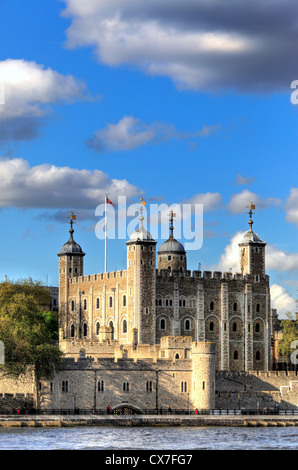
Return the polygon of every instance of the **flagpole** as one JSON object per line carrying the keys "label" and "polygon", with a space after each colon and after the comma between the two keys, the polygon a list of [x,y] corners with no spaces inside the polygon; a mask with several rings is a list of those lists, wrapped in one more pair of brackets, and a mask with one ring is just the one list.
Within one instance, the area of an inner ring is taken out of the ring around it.
{"label": "flagpole", "polygon": [[107,194],[105,194],[105,274],[107,271]]}

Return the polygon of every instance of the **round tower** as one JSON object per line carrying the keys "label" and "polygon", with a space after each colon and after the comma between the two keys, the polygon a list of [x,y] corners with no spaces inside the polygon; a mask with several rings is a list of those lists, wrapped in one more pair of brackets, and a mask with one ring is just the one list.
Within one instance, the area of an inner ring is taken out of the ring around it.
{"label": "round tower", "polygon": [[213,342],[194,342],[192,346],[192,389],[191,398],[193,407],[199,409],[215,409],[215,346]]}
{"label": "round tower", "polygon": [[169,226],[170,234],[169,239],[162,244],[159,249],[158,254],[158,270],[165,269],[170,271],[177,270],[183,273],[187,268],[186,252],[182,244],[176,240],[173,234],[174,229],[173,224],[174,213],[171,210],[170,215],[170,228]]}

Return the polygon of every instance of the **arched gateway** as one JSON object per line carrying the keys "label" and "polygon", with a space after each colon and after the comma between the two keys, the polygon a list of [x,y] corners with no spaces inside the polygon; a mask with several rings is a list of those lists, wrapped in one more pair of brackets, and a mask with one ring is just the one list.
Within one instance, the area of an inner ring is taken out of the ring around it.
{"label": "arched gateway", "polygon": [[122,404],[112,409],[112,414],[117,415],[132,415],[141,414],[141,411],[133,406],[128,404]]}

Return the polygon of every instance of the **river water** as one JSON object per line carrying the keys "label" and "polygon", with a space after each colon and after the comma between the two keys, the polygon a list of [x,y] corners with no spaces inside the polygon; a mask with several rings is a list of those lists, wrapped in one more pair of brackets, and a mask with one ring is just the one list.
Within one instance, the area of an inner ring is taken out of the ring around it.
{"label": "river water", "polygon": [[0,428],[0,450],[102,450],[107,451],[136,450],[249,450],[298,450],[298,428],[292,427],[263,428],[257,427],[165,427],[89,427],[56,428]]}

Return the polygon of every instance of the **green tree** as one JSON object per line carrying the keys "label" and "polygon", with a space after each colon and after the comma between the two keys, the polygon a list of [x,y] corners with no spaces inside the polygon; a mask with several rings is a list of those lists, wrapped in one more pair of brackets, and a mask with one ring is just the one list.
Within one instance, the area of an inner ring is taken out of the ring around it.
{"label": "green tree", "polygon": [[291,364],[291,354],[296,349],[292,347],[292,343],[296,340],[298,340],[298,322],[293,319],[291,312],[286,312],[287,319],[281,321],[282,339],[279,345],[279,351],[284,361],[287,365]]}
{"label": "green tree", "polygon": [[53,326],[55,323],[52,316],[52,312],[46,312],[45,307],[50,305],[50,295],[47,289],[38,283],[31,283],[19,281],[15,283],[4,283],[0,284],[0,340],[3,341],[5,350],[5,360],[2,366],[2,373],[10,377],[17,378],[29,368],[27,367],[33,367],[36,382],[37,404],[39,407],[38,382],[43,379],[48,380],[52,378],[55,373],[60,370],[63,364],[63,355],[55,342],[55,329]]}

